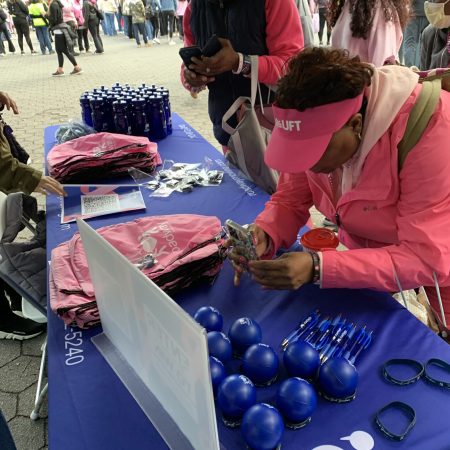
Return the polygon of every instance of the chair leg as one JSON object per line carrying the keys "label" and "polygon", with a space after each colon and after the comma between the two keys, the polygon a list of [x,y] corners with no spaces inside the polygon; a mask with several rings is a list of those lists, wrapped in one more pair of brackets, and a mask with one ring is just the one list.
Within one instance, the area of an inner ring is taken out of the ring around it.
{"label": "chair leg", "polygon": [[42,390],[41,389],[42,384],[44,376],[46,361],[46,353],[47,341],[45,341],[42,347],[42,355],[39,374],[36,393],[35,402],[34,408],[29,417],[33,420],[38,420],[40,416],[39,417],[39,412],[48,390],[48,383],[44,386]]}

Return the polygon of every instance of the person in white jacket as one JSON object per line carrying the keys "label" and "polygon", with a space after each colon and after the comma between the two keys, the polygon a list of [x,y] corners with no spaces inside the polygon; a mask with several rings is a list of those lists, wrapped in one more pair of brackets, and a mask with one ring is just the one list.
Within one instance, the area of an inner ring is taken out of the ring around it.
{"label": "person in white jacket", "polygon": [[115,15],[118,10],[118,6],[115,0],[102,0],[101,4],[102,10],[104,14],[105,19],[106,33],[107,35],[112,36],[117,35],[117,31],[115,25]]}

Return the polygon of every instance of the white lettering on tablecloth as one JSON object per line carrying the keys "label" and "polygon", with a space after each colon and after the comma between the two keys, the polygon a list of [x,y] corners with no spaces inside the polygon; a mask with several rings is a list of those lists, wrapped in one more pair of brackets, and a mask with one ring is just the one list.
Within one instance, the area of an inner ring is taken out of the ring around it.
{"label": "white lettering on tablecloth", "polygon": [[257,196],[257,192],[253,191],[251,187],[246,184],[244,179],[240,178],[236,173],[221,160],[220,159],[216,159],[215,161],[223,170],[225,172],[233,179],[240,189],[244,190],[249,197]]}

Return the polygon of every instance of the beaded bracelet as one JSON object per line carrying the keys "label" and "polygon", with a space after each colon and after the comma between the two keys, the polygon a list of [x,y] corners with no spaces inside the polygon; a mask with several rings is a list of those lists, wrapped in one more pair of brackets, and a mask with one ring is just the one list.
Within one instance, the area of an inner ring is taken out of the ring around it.
{"label": "beaded bracelet", "polygon": [[310,252],[311,255],[313,263],[313,274],[311,282],[313,283],[317,283],[320,279],[320,259],[318,253],[314,252]]}

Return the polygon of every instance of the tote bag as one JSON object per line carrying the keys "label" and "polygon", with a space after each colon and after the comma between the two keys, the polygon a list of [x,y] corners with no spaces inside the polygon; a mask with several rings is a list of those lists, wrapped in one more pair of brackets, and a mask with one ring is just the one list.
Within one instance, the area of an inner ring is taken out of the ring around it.
{"label": "tote bag", "polygon": [[[275,192],[279,174],[264,163],[264,155],[274,124],[272,109],[270,104],[263,105],[260,88],[257,78],[258,74],[258,56],[251,56],[252,71],[251,76],[251,97],[242,96],[236,99],[222,118],[222,127],[230,136],[228,144],[229,151],[226,157],[231,164],[240,169],[247,178],[269,193]],[[238,114],[238,123],[235,129],[227,123],[234,114]],[[254,107],[258,89],[259,93],[261,106]]]}

